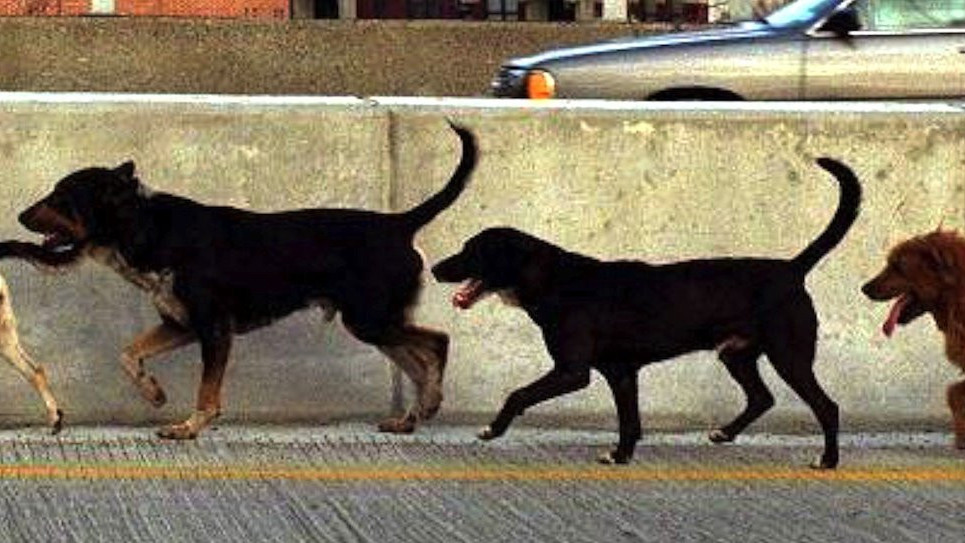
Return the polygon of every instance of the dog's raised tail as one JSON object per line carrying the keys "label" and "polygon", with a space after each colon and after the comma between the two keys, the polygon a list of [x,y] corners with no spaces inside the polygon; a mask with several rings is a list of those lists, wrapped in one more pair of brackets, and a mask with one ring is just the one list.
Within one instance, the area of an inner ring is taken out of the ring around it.
{"label": "dog's raised tail", "polygon": [[442,211],[452,205],[464,189],[477,163],[478,153],[475,135],[467,128],[449,121],[450,125],[459,137],[461,141],[462,155],[459,163],[448,182],[443,189],[412,209],[401,214],[404,221],[414,232],[429,222]]}
{"label": "dog's raised tail", "polygon": [[824,157],[817,159],[817,164],[833,175],[839,184],[840,192],[838,207],[831,221],[824,231],[800,253],[791,260],[792,264],[799,268],[802,274],[806,274],[810,270],[842,240],[858,216],[861,199],[861,186],[855,174],[848,166],[832,158]]}

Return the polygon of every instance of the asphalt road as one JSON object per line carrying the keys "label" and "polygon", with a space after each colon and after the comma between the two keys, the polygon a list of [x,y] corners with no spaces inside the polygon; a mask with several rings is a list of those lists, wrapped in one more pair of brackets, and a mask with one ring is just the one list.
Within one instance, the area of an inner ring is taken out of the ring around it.
{"label": "asphalt road", "polygon": [[279,428],[225,426],[189,443],[161,442],[146,428],[70,428],[60,437],[49,437],[38,428],[0,431],[0,541],[295,541],[430,542],[521,541],[612,542],[634,541],[783,542],[944,542],[961,541],[965,530],[965,456],[950,449],[944,434],[864,434],[843,436],[842,469],[817,473],[804,467],[819,445],[813,437],[756,435],[732,445],[713,446],[696,434],[657,434],[646,437],[632,466],[597,466],[591,461],[615,436],[610,432],[550,430],[515,428],[500,442],[476,442],[471,428],[427,426],[414,436],[382,436],[361,423],[319,427]]}

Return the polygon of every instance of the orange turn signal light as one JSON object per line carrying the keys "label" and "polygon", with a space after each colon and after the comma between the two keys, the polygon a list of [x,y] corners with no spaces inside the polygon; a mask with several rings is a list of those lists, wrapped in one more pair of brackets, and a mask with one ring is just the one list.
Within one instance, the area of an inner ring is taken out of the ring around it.
{"label": "orange turn signal light", "polygon": [[527,75],[526,82],[526,87],[527,97],[531,99],[550,99],[555,97],[555,81],[550,73],[543,71],[533,71]]}

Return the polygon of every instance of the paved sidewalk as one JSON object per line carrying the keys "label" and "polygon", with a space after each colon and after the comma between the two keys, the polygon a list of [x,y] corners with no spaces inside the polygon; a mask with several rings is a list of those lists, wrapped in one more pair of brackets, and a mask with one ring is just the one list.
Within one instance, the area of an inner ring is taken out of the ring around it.
{"label": "paved sidewalk", "polygon": [[485,443],[474,440],[472,427],[426,426],[413,436],[378,435],[365,423],[316,427],[223,426],[193,442],[166,442],[155,439],[151,428],[68,428],[61,437],[46,436],[41,428],[0,431],[0,496],[4,500],[1,541],[356,541],[385,543],[396,541],[655,541],[821,541],[959,541],[965,531],[965,455],[951,449],[945,434],[855,434],[842,436],[842,469],[817,473],[804,467],[821,446],[817,437],[751,435],[732,445],[712,446],[699,434],[651,434],[644,439],[632,466],[597,466],[591,460],[615,438],[614,432],[514,427],[504,439]]}

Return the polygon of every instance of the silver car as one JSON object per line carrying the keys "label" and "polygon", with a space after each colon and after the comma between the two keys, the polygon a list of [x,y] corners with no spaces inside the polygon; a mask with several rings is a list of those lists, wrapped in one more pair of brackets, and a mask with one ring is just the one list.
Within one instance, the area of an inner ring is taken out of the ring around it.
{"label": "silver car", "polygon": [[500,97],[527,98],[590,98],[643,100],[833,100],[962,98],[965,92],[965,0],[797,0],[759,20],[740,23],[728,28],[620,40],[587,46],[555,50],[506,62],[492,83],[493,94]]}

